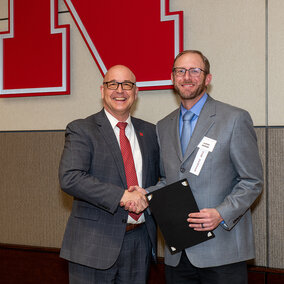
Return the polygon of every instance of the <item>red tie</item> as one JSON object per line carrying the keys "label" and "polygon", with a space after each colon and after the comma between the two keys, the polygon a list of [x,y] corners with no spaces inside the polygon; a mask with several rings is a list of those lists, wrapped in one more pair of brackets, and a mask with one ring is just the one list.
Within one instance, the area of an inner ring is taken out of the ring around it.
{"label": "red tie", "polygon": [[[132,185],[138,185],[138,182],[135,167],[134,161],[129,141],[125,134],[125,129],[128,123],[124,122],[118,122],[117,125],[120,130],[120,146],[123,159],[126,176],[127,184],[128,188]],[[130,212],[129,213],[130,216],[137,221],[141,215],[143,213],[137,214]]]}

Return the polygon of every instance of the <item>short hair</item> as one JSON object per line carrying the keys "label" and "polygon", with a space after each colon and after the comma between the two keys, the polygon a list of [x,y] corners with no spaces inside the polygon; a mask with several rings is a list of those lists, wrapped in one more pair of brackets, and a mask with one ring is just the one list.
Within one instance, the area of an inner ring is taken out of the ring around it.
{"label": "short hair", "polygon": [[210,74],[210,65],[209,61],[206,56],[203,55],[203,53],[197,50],[185,50],[181,52],[175,57],[173,64],[173,69],[175,64],[175,63],[178,58],[185,54],[189,53],[201,55],[200,56],[203,62],[205,67],[204,66],[204,70],[206,74]]}

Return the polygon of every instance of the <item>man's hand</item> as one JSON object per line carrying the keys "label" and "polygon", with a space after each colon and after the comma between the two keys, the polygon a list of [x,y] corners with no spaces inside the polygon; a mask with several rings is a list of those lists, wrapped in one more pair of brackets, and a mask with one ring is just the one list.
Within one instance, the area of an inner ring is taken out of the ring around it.
{"label": "man's hand", "polygon": [[200,211],[200,212],[191,213],[187,216],[190,217],[186,220],[190,223],[189,226],[190,227],[197,231],[210,231],[215,229],[220,223],[223,219],[217,210],[213,208],[205,208],[201,210]]}
{"label": "man's hand", "polygon": [[[144,195],[147,194],[146,190],[142,188],[137,185],[133,186],[130,186],[128,189],[129,192],[132,192],[136,190]],[[125,205],[124,203],[125,210],[132,211],[130,212],[135,212],[136,208],[135,207],[135,203],[132,201],[128,201],[128,203],[127,201]],[[146,198],[147,202],[148,203],[148,201]],[[148,204],[147,205],[148,208]]]}
{"label": "man's hand", "polygon": [[125,190],[124,194],[122,197],[120,202],[120,206],[124,206],[125,210],[127,210],[131,212],[137,213],[137,214],[143,211],[148,207],[148,203],[146,198],[144,194],[137,190],[130,191],[126,190]]}
{"label": "man's hand", "polygon": [[133,186],[130,186],[128,189],[129,192],[134,192],[132,191],[136,190],[145,195],[146,194],[147,194],[146,190],[142,188],[137,185]]}

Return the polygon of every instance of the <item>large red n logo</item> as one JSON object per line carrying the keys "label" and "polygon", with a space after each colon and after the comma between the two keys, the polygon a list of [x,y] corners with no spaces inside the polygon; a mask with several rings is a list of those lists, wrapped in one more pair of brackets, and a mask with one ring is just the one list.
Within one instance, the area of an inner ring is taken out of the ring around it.
{"label": "large red n logo", "polygon": [[[183,12],[169,12],[169,0],[145,0],[141,1],[125,0],[120,1],[114,0],[103,1],[85,0],[64,0],[103,76],[111,66],[117,64],[124,64],[135,72],[137,79],[137,85],[142,89],[160,89],[171,88],[170,73],[173,59],[183,48]],[[0,33],[0,97],[36,95],[68,94],[70,81],[69,40],[69,25],[59,26],[57,22],[57,0],[9,0],[9,32]]]}

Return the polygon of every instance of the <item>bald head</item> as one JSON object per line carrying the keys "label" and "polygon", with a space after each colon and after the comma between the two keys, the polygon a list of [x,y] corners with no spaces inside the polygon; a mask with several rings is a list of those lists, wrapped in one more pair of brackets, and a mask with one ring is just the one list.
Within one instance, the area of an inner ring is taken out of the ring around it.
{"label": "bald head", "polygon": [[104,80],[104,82],[107,82],[115,80],[115,81],[120,82],[126,81],[130,81],[134,83],[136,82],[136,78],[133,72],[127,67],[123,65],[115,65],[110,68],[105,75]]}

